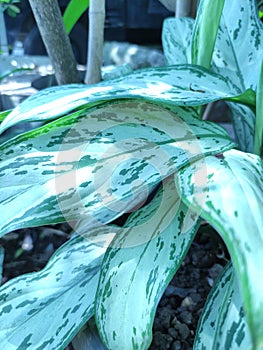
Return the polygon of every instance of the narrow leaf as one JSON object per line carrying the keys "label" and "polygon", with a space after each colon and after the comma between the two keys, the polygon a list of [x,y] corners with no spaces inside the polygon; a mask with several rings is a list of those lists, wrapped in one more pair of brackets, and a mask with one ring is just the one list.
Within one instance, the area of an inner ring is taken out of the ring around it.
{"label": "narrow leaf", "polygon": [[225,268],[210,292],[201,316],[199,322],[194,345],[194,350],[200,349],[207,350],[213,349],[216,350],[224,349],[233,350],[243,349],[252,350],[252,344],[249,329],[245,318],[238,280],[230,262]]}
{"label": "narrow leaf", "polygon": [[177,180],[182,191],[182,198],[192,209],[201,212],[202,217],[210,223],[224,239],[230,254],[239,282],[243,303],[255,350],[263,346],[263,285],[259,283],[263,269],[263,259],[262,255],[263,247],[263,214],[262,210],[263,204],[263,167],[261,159],[254,155],[234,150],[230,150],[217,157],[206,157],[205,162],[198,161],[190,166],[179,170],[179,176]]}
{"label": "narrow leaf", "polygon": [[217,36],[220,21],[222,12],[224,5],[225,0],[216,0],[212,1],[208,0],[199,1],[197,14],[193,31],[192,46],[192,63],[195,64],[200,65],[206,68],[210,68],[211,64],[214,47]]}
{"label": "narrow leaf", "polygon": [[95,315],[99,331],[106,346],[110,349],[122,350],[137,349],[148,349],[152,338],[152,327],[155,314],[158,303],[167,286],[184,258],[199,226],[198,216],[194,215],[180,200],[172,177],[163,183],[163,187],[159,190],[154,198],[149,204],[130,216],[128,221],[112,242],[111,246],[107,251],[102,266],[100,280],[96,297]]}
{"label": "narrow leaf", "polygon": [[88,9],[89,5],[89,0],[71,0],[67,6],[65,11],[63,15],[63,19],[67,35],[68,34],[69,34],[76,23],[83,13]]}

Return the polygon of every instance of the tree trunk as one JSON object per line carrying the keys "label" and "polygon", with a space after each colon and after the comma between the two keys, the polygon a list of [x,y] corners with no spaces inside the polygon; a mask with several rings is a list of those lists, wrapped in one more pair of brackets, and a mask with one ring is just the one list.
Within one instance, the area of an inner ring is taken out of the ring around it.
{"label": "tree trunk", "polygon": [[59,85],[74,83],[80,83],[80,78],[76,67],[76,63],[73,52],[68,35],[66,33],[61,14],[57,0],[29,0],[35,18],[42,38],[55,73],[56,79]]}
{"label": "tree trunk", "polygon": [[87,71],[85,79],[85,84],[93,84],[99,82],[101,79],[101,69],[103,57],[104,30],[105,14],[105,0],[91,0],[89,8],[89,27],[88,52]]}

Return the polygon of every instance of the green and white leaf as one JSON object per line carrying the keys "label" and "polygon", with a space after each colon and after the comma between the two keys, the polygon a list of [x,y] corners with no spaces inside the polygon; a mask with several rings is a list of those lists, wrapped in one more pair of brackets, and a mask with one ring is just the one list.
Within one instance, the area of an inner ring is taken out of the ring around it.
{"label": "green and white leaf", "polygon": [[[258,9],[254,0],[243,0],[239,1],[225,0],[225,4],[221,20],[220,27],[215,47],[215,51],[213,57],[213,70],[229,79],[237,88],[241,92],[251,88],[256,90],[260,73],[260,67],[263,55],[263,26],[258,16]],[[255,118],[254,113],[245,110],[244,117],[236,110],[244,107],[235,107],[234,104],[229,104],[233,114],[233,122],[236,135],[240,142],[240,149],[249,152],[253,152],[253,145],[251,142],[254,138]],[[244,119],[245,116],[246,122],[241,126],[240,118]],[[231,13],[236,14],[232,16],[228,15]],[[246,146],[247,140],[249,140],[247,147]]]}
{"label": "green and white leaf", "polygon": [[228,78],[242,91],[251,88],[256,90],[263,53],[263,26],[259,18],[255,0],[243,0],[237,1],[229,0],[225,0],[225,4],[222,16],[214,53],[213,58],[214,65],[213,69],[220,74]]}
{"label": "green and white leaf", "polygon": [[238,280],[230,262],[225,268],[210,292],[201,316],[196,334],[195,341],[193,349],[214,350],[226,349],[231,350],[237,350],[241,349],[252,350],[252,344],[249,329],[245,318]]}
{"label": "green and white leaf", "polygon": [[261,159],[257,156],[234,150],[229,150],[219,157],[209,156],[202,161],[197,161],[190,166],[179,170],[179,176],[177,180],[182,191],[182,198],[191,209],[196,211],[215,228],[225,241],[228,249],[240,284],[240,288],[247,319],[255,349],[260,349],[263,344],[263,286],[260,282],[263,269],[263,230],[263,167]]}
{"label": "green and white leaf", "polygon": [[236,103],[231,102],[227,102],[227,105],[230,107],[232,115],[232,122],[235,133],[236,140],[238,144],[241,151],[251,152],[252,154],[254,147],[254,141],[255,119],[255,115],[253,111],[249,107]]}
{"label": "green and white leaf", "polygon": [[0,341],[2,349],[14,350],[31,349],[65,350],[65,348],[80,329],[92,316],[94,312],[94,302],[102,259],[106,249],[105,244],[107,234],[112,232],[112,228],[103,227],[92,233],[102,235],[95,241],[89,241],[80,236],[74,237],[57,250],[43,270],[20,276],[9,281],[0,288],[0,313],[1,317],[0,336]]}
{"label": "green and white leaf", "polygon": [[189,65],[180,65],[176,66],[148,68],[108,81],[99,84],[87,86],[81,85],[70,85],[55,87],[43,90],[24,101],[8,115],[2,123],[0,129],[0,133],[17,123],[33,121],[46,121],[58,118],[76,109],[87,105],[92,106],[107,100],[114,100],[132,98],[166,104],[166,105],[193,106],[205,104],[221,99],[234,97],[244,92],[236,89],[228,79],[207,70],[201,67]]}
{"label": "green and white leaf", "polygon": [[200,0],[198,4],[198,9],[196,19],[195,19],[192,37],[192,46],[191,44],[192,58],[191,63],[199,65],[209,69],[211,65],[215,42],[217,37],[218,29],[225,1],[226,0],[216,0],[212,1],[208,0]]}
{"label": "green and white leaf", "polygon": [[191,109],[176,107],[172,112],[150,103],[130,101],[113,104],[106,104],[97,108],[84,110],[61,118],[38,129],[19,136],[0,146],[0,175],[1,179],[0,198],[0,210],[6,214],[0,216],[0,234],[2,235],[14,229],[75,220],[88,217],[91,225],[110,222],[124,213],[129,212],[147,198],[149,193],[160,181],[173,173],[186,164],[207,154],[217,154],[235,146],[224,129],[219,126],[196,119],[195,112],[190,116]]}
{"label": "green and white leaf", "polygon": [[166,18],[163,23],[162,36],[162,44],[164,53],[166,60],[167,65],[173,65],[191,63],[191,48],[192,34],[194,23],[194,19],[190,18],[182,17],[184,18]]}
{"label": "green and white leaf", "polygon": [[95,307],[95,316],[99,331],[103,341],[109,349],[121,350],[138,349],[148,349],[151,342],[153,321],[158,303],[167,286],[182,262],[199,226],[198,216],[188,209],[181,201],[174,184],[173,178],[169,178],[150,203],[130,216],[124,227],[113,240],[111,245],[107,251],[102,266]]}

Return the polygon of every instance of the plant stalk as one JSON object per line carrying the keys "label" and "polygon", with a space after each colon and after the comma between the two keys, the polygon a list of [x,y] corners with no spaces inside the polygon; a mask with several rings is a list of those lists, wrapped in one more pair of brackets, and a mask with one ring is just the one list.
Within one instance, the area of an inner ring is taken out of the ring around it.
{"label": "plant stalk", "polygon": [[77,70],[76,63],[68,35],[66,33],[60,10],[57,0],[29,0],[35,18],[42,38],[53,67],[58,84],[60,85],[72,83],[80,83],[80,78]]}
{"label": "plant stalk", "polygon": [[9,55],[8,44],[6,29],[5,24],[4,14],[4,10],[3,6],[0,5],[0,50],[2,55],[7,56]]}
{"label": "plant stalk", "polygon": [[196,11],[196,0],[176,0],[175,7],[175,14],[176,18],[185,17],[195,17]]}
{"label": "plant stalk", "polygon": [[85,84],[93,84],[98,83],[101,79],[101,69],[103,58],[103,51],[104,33],[105,11],[105,0],[91,0],[89,10],[89,32],[88,47],[88,51],[87,72],[85,78]]}

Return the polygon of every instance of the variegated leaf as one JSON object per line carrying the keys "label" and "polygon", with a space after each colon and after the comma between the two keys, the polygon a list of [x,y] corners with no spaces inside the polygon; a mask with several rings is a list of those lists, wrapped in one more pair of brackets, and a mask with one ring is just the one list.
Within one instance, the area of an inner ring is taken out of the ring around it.
{"label": "variegated leaf", "polygon": [[0,341],[2,349],[15,350],[25,349],[30,350],[44,349],[53,350],[63,350],[80,329],[94,313],[94,302],[102,259],[106,249],[105,244],[107,233],[112,237],[112,228],[104,227],[93,231],[94,236],[99,235],[99,239],[89,241],[80,236],[71,239],[56,251],[43,270],[20,276],[9,281],[0,288],[0,314],[1,318],[0,331]]}
{"label": "variegated leaf", "polygon": [[214,66],[214,70],[228,78],[242,91],[249,88],[256,90],[259,75],[263,52],[263,26],[258,16],[256,2],[253,0],[225,0],[220,26],[213,56]]}
{"label": "variegated leaf", "polygon": [[206,350],[222,350],[220,349],[237,350],[244,349],[249,350],[253,349],[249,329],[245,317],[237,278],[231,264],[227,264],[219,278],[209,294],[199,322],[193,349],[197,350],[201,349]]}
{"label": "variegated leaf", "polygon": [[203,122],[190,115],[191,110],[177,107],[171,112],[156,105],[143,102],[127,101],[114,104],[109,104],[63,117],[38,129],[19,136],[0,146],[0,175],[1,179],[0,198],[0,209],[6,214],[0,216],[0,225],[1,235],[17,228],[37,226],[55,222],[76,220],[89,216],[91,226],[109,222],[132,209],[147,198],[150,191],[162,180],[187,163],[208,154],[216,154],[235,146],[224,129],[212,123]]}
{"label": "variegated leaf", "polygon": [[211,156],[206,157],[205,161],[198,161],[190,166],[179,170],[179,186],[182,190],[182,197],[191,208],[201,213],[202,217],[212,225],[223,238],[228,248],[240,285],[243,302],[255,349],[260,349],[263,344],[263,286],[260,282],[263,269],[263,230],[263,167],[261,159],[254,155],[234,150],[230,150],[217,157]]}
{"label": "variegated leaf", "polygon": [[249,107],[236,103],[231,102],[227,102],[227,105],[230,107],[232,115],[232,122],[235,133],[236,140],[239,146],[240,150],[248,152],[253,152],[254,146],[255,121],[255,115],[253,111]]}
{"label": "variegated leaf", "polygon": [[173,65],[180,64],[191,63],[191,46],[192,34],[194,23],[194,19],[184,17],[186,18],[169,18],[165,19],[163,23],[162,36],[162,40],[163,50],[165,55],[166,61],[168,65]]}
{"label": "variegated leaf", "polygon": [[[229,79],[237,88],[240,92],[250,88],[256,90],[260,69],[261,62],[263,55],[263,26],[258,16],[256,2],[253,0],[243,0],[237,1],[229,0],[225,0],[225,4],[221,20],[220,27],[213,57],[213,70]],[[234,103],[230,105],[233,113],[233,121],[236,135],[240,141],[240,149],[249,152],[253,151],[253,145],[255,122],[255,117],[253,112],[245,112],[245,117],[236,110],[244,107],[234,107]],[[246,148],[247,139],[249,140]],[[239,119],[242,118],[243,122]],[[228,14],[234,14],[233,16]]]}
{"label": "variegated leaf", "polygon": [[104,342],[109,349],[119,350],[140,349],[148,349],[152,336],[152,327],[157,305],[165,289],[181,263],[186,254],[199,225],[198,216],[194,215],[181,201],[175,188],[173,178],[169,178],[150,203],[130,216],[123,229],[116,235],[106,253],[102,266],[95,306],[95,316],[99,331]]}
{"label": "variegated leaf", "polygon": [[224,98],[228,98],[236,96],[243,92],[236,89],[228,79],[207,70],[201,67],[188,65],[180,65],[176,66],[148,68],[122,77],[98,84],[89,86],[79,85],[71,85],[55,87],[43,90],[24,101],[8,115],[2,123],[0,129],[0,133],[15,124],[28,121],[45,121],[54,119],[72,111],[87,104],[97,104],[107,100],[113,100],[127,98],[134,98],[161,103],[184,106],[185,105],[191,106],[204,104]]}
{"label": "variegated leaf", "polygon": [[200,65],[206,68],[210,68],[213,54],[214,50],[214,46],[216,41],[218,29],[224,5],[225,0],[216,0],[212,1],[208,0],[200,0],[198,4],[198,9],[193,31],[191,51],[192,49],[192,58],[191,63],[195,64]]}

